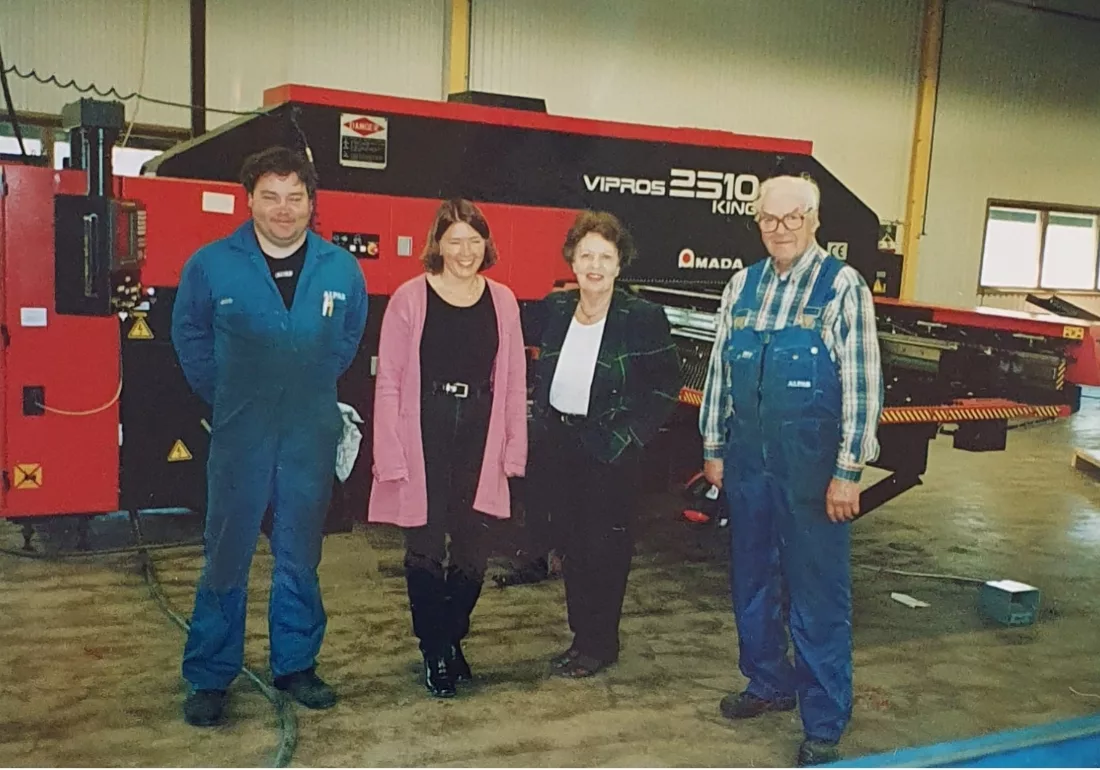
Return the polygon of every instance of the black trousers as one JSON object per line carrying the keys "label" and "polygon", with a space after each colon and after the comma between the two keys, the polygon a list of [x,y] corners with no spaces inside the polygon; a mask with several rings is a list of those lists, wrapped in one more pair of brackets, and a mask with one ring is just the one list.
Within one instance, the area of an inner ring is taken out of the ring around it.
{"label": "black trousers", "polygon": [[421,401],[421,418],[427,486],[428,522],[424,527],[405,529],[405,572],[414,632],[425,655],[442,656],[449,646],[464,639],[469,632],[470,616],[480,596],[488,557],[489,541],[489,517],[475,511],[473,505],[485,447],[491,406],[491,393],[471,391],[467,398],[456,398],[450,394],[426,392]]}
{"label": "black trousers", "polygon": [[574,636],[572,647],[582,653],[603,661],[617,661],[620,649],[619,626],[634,546],[633,523],[639,480],[639,457],[631,450],[615,464],[603,463],[588,453],[580,442],[579,427],[563,423],[557,414],[552,412],[551,422],[540,455],[539,487],[549,505],[550,527],[553,545],[561,552],[569,624]]}

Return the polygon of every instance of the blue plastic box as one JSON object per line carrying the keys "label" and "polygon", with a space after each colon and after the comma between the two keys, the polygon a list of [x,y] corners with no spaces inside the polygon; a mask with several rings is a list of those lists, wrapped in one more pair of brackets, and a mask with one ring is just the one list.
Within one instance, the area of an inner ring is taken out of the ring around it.
{"label": "blue plastic box", "polygon": [[1024,626],[1033,624],[1037,620],[1040,601],[1040,591],[1035,587],[1011,580],[988,581],[981,586],[979,593],[979,610],[982,616],[1005,626]]}

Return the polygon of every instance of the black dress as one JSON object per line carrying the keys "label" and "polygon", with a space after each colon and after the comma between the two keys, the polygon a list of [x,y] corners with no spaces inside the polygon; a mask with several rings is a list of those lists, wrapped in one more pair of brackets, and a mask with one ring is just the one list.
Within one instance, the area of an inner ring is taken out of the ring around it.
{"label": "black dress", "polygon": [[488,556],[488,517],[472,509],[485,447],[492,402],[491,378],[499,344],[496,312],[488,285],[477,302],[467,308],[448,304],[426,281],[427,309],[420,347],[421,383],[421,422],[427,487],[428,521],[424,527],[405,529],[406,552],[405,567],[414,631],[426,656],[440,656],[465,637],[469,629],[469,617],[479,597]]}

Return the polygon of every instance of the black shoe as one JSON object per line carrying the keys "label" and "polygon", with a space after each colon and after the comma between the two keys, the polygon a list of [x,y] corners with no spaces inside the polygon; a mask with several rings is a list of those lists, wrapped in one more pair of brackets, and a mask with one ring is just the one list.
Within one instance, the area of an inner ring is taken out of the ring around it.
{"label": "black shoe", "polygon": [[432,696],[442,698],[454,697],[456,693],[454,678],[445,656],[425,655],[424,660],[424,679],[425,687]]}
{"label": "black shoe", "polygon": [[465,658],[459,642],[454,642],[448,650],[445,661],[453,677],[455,683],[466,683],[471,682],[473,678],[471,670],[469,665]]}
{"label": "black shoe", "polygon": [[204,727],[214,726],[221,723],[227,698],[226,690],[193,690],[188,694],[183,707],[185,721],[190,725]]}
{"label": "black shoe", "polygon": [[328,709],[336,704],[337,698],[334,689],[316,675],[315,670],[312,668],[275,678],[274,684],[277,689],[285,691],[297,702],[310,709]]}
{"label": "black shoe", "polygon": [[797,707],[797,700],[792,697],[780,698],[773,700],[765,700],[746,691],[740,693],[732,693],[722,698],[720,705],[720,710],[723,716],[729,719],[741,719],[752,718],[770,711],[790,711]]}
{"label": "black shoe", "polygon": [[533,584],[545,581],[551,577],[547,558],[542,558],[515,568],[502,575],[498,575],[493,578],[498,588],[504,588],[509,586]]}
{"label": "black shoe", "polygon": [[552,672],[557,672],[563,669],[571,663],[580,653],[572,646],[550,659],[549,664]]}
{"label": "black shoe", "polygon": [[809,739],[805,739],[800,746],[797,759],[797,766],[802,767],[826,764],[835,762],[840,758],[837,743]]}

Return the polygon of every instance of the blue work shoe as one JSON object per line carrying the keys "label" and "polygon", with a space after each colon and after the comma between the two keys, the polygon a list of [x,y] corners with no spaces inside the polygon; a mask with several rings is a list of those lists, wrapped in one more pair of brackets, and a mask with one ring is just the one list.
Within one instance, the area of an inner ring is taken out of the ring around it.
{"label": "blue work shoe", "polygon": [[328,709],[335,705],[337,700],[335,691],[316,674],[313,668],[274,678],[274,684],[277,689],[287,692],[292,698],[305,707],[312,709]]}
{"label": "blue work shoe", "polygon": [[797,766],[803,767],[826,764],[836,762],[839,758],[839,750],[836,742],[821,741],[806,738],[800,746],[797,759]]}
{"label": "blue work shoe", "polygon": [[723,697],[720,703],[721,714],[728,719],[743,719],[752,718],[768,712],[790,711],[796,708],[797,702],[794,697],[783,697],[772,700],[763,699],[746,691],[738,693],[732,693]]}
{"label": "blue work shoe", "polygon": [[192,726],[208,727],[217,725],[221,723],[228,694],[223,690],[198,689],[190,691],[184,703],[183,710],[185,721]]}

